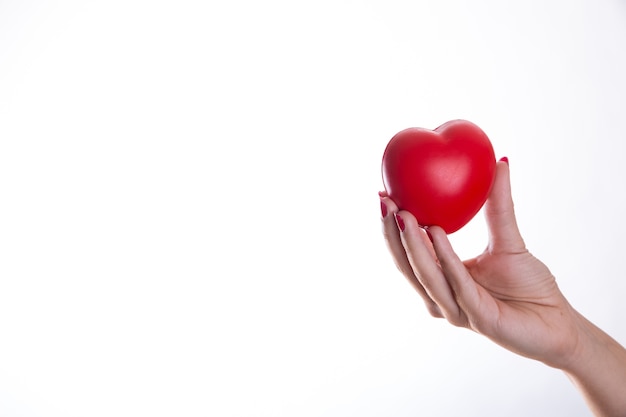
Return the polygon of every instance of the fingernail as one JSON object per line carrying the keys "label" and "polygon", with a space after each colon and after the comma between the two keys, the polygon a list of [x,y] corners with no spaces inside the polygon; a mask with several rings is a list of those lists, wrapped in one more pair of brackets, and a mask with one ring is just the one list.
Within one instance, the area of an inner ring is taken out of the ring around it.
{"label": "fingernail", "polygon": [[386,218],[387,214],[388,214],[388,210],[386,205],[382,200],[380,201],[381,209],[382,218]]}
{"label": "fingernail", "polygon": [[405,224],[402,218],[396,213],[395,216],[395,218],[397,225],[401,232],[403,232],[405,229]]}
{"label": "fingernail", "polygon": [[432,244],[433,242],[434,244],[433,238],[430,231],[428,227],[426,227],[428,226],[424,227],[424,231],[425,230],[428,237]]}
{"label": "fingernail", "polygon": [[509,162],[508,157],[504,156],[506,157],[503,157],[499,160],[505,162],[508,166],[509,164]]}

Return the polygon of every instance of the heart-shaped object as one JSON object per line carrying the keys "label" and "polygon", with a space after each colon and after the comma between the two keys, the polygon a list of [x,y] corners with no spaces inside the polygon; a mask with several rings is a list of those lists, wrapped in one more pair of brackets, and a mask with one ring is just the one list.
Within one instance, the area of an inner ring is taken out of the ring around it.
{"label": "heart-shaped object", "polygon": [[382,161],[382,173],[385,189],[389,196],[401,210],[407,210],[415,216],[420,226],[439,225],[449,234],[459,230],[475,216],[486,201],[494,181],[496,164],[494,150],[488,137],[477,125],[464,120],[452,120],[433,130],[418,128],[410,128],[397,133],[390,141],[385,150]]}

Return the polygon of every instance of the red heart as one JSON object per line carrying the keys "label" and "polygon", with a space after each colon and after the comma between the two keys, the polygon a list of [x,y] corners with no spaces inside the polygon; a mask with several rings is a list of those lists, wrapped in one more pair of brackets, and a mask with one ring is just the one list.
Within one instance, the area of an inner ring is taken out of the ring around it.
{"label": "red heart", "polygon": [[495,155],[492,145],[487,136],[479,127],[470,122],[462,120],[453,120],[442,125],[433,131],[420,128],[410,128],[397,133],[390,141],[385,150],[382,161],[382,175],[385,188],[389,196],[401,210],[407,210],[413,214],[421,226],[439,225],[449,234],[458,230],[470,221],[485,203],[495,178]]}

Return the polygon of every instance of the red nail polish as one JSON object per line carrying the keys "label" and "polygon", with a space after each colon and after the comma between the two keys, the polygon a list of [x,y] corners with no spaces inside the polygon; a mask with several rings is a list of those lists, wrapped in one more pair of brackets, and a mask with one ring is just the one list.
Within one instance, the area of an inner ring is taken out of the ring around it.
{"label": "red nail polish", "polygon": [[503,157],[499,160],[505,162],[508,166],[509,164],[509,162],[508,157],[504,156],[506,157]]}
{"label": "red nail polish", "polygon": [[382,200],[380,201],[381,209],[382,218],[386,218],[387,214],[388,214],[388,210],[386,205]]}
{"label": "red nail polish", "polygon": [[403,232],[405,229],[405,224],[402,218],[396,213],[395,216],[395,218],[397,225],[401,232]]}

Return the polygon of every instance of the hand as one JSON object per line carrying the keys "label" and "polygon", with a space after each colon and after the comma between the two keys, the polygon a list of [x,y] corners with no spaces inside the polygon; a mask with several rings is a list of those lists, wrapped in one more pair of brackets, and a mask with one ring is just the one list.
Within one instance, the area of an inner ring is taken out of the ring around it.
{"label": "hand", "polygon": [[568,361],[573,359],[577,350],[579,332],[577,314],[561,293],[550,270],[528,251],[517,227],[511,195],[508,163],[501,161],[497,165],[495,182],[485,207],[485,211],[489,232],[489,242],[485,251],[475,258],[462,262],[454,252],[444,231],[438,227],[420,228],[415,218],[408,211],[399,211],[395,203],[383,193],[380,198],[383,209],[383,230],[389,248],[398,267],[421,296],[432,316],[445,318],[454,325],[468,328],[489,338],[509,350],[559,368],[567,367]]}
{"label": "hand", "polygon": [[553,276],[544,264],[528,252],[517,227],[511,195],[508,163],[502,161],[497,164],[495,183],[484,208],[489,231],[489,242],[484,252],[475,258],[462,262],[454,252],[444,231],[439,227],[420,228],[414,216],[406,211],[398,211],[397,205],[385,194],[381,193],[382,218],[384,235],[397,266],[421,296],[432,316],[445,318],[454,325],[468,328],[487,337],[511,351],[563,370],[585,398],[591,410],[598,416],[626,416],[626,410],[626,349],[574,309],[560,291]]}

